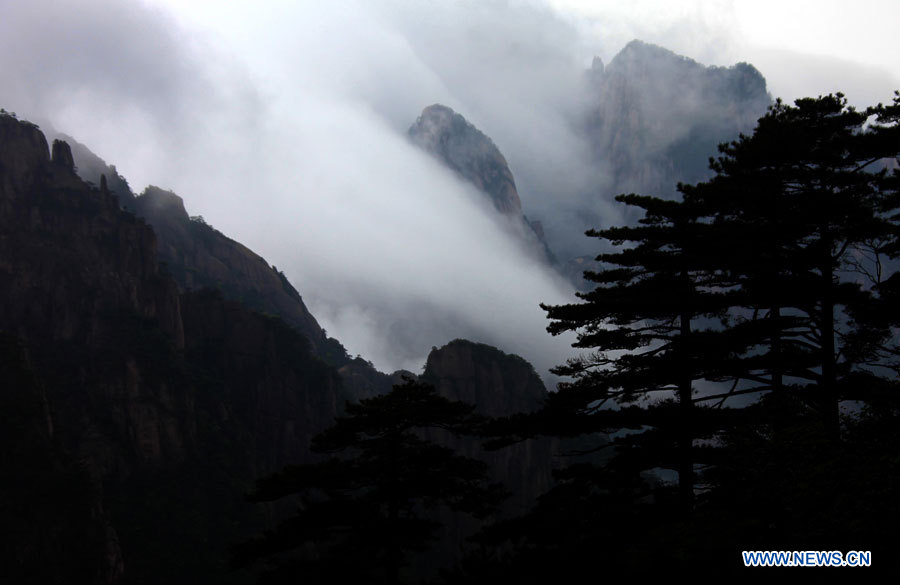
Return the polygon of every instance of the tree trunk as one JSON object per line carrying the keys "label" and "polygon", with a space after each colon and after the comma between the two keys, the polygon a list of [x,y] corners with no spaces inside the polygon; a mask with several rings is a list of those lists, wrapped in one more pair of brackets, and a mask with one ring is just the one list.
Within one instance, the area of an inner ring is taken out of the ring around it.
{"label": "tree trunk", "polygon": [[773,422],[773,438],[776,445],[781,441],[787,415],[787,402],[783,386],[783,365],[781,323],[781,316],[780,307],[775,306],[770,309],[771,330],[770,341],[771,371],[774,411]]}
{"label": "tree trunk", "polygon": [[683,350],[682,360],[683,370],[678,384],[679,408],[680,416],[678,446],[679,499],[684,510],[689,512],[692,508],[694,480],[692,450],[693,435],[692,430],[692,416],[693,412],[692,391],[693,373],[691,367],[691,352],[689,346],[689,342],[691,331],[691,314],[683,313],[680,317],[680,340]]}
{"label": "tree trunk", "polygon": [[820,327],[822,338],[821,356],[822,364],[822,379],[821,384],[823,411],[823,418],[826,436],[830,440],[836,442],[840,439],[839,404],[837,390],[834,327],[833,272],[830,251],[828,246],[827,264],[822,268],[823,284],[823,294],[820,321]]}

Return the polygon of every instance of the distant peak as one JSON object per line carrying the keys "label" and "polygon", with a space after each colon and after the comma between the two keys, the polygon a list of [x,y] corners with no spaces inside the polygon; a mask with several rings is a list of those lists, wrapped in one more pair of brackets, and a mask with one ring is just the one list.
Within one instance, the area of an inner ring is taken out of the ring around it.
{"label": "distant peak", "polygon": [[429,116],[434,116],[455,115],[456,113],[453,109],[449,107],[442,104],[435,103],[424,108],[421,115],[431,117]]}
{"label": "distant peak", "polygon": [[682,63],[697,67],[702,67],[702,65],[692,59],[660,46],[635,39],[629,42],[612,60],[607,69],[612,69],[617,68],[623,65],[627,67],[635,63],[654,61],[663,64]]}
{"label": "distant peak", "polygon": [[434,156],[459,175],[490,197],[496,209],[502,213],[521,217],[521,204],[512,174],[506,160],[491,139],[454,110],[441,104],[432,104],[424,109],[408,132],[410,139],[417,145]]}
{"label": "distant peak", "polygon": [[451,132],[455,134],[469,134],[489,143],[493,146],[492,141],[466,120],[463,116],[447,106],[437,103],[425,107],[413,126],[409,130],[409,135],[421,146],[428,148],[429,143],[439,139],[440,135]]}

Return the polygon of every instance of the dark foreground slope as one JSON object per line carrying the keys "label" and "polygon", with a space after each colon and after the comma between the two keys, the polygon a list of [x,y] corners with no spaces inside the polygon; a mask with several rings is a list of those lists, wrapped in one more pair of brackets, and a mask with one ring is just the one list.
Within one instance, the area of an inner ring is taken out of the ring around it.
{"label": "dark foreground slope", "polygon": [[240,498],[255,478],[304,457],[310,437],[330,423],[343,399],[338,373],[317,358],[306,338],[278,319],[262,316],[211,292],[181,292],[158,262],[156,236],[148,224],[123,210],[105,185],[90,187],[75,174],[71,152],[65,143],[54,143],[52,159],[45,138],[36,126],[0,115],[0,321],[3,419],[2,546],[0,571],[21,583],[218,582],[242,577],[224,573],[224,546],[258,528],[260,519]]}

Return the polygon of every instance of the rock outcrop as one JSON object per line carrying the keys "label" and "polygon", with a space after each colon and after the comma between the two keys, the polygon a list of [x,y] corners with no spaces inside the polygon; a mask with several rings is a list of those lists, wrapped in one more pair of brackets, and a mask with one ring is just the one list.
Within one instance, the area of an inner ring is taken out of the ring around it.
{"label": "rock outcrop", "polygon": [[134,212],[134,195],[127,181],[118,171],[114,165],[109,165],[86,146],[67,134],[59,133],[47,130],[48,136],[52,136],[68,144],[71,150],[77,174],[86,181],[98,186],[105,178],[108,190],[118,197],[120,205],[126,210]]}
{"label": "rock outcrop", "polygon": [[[442,396],[475,405],[477,413],[487,416],[500,417],[535,411],[541,406],[546,396],[545,387],[531,364],[519,356],[505,353],[494,347],[465,340],[455,340],[440,348],[436,348],[429,354],[424,372],[419,379],[434,385]],[[551,461],[554,448],[552,442],[543,440],[528,441],[493,452],[483,452],[479,441],[466,440],[458,442],[468,456],[484,459],[490,466],[497,480],[517,490],[507,512],[523,512],[537,496],[549,487],[551,480]]]}
{"label": "rock outcrop", "polygon": [[[434,348],[428,356],[424,372],[419,379],[435,386],[440,395],[451,400],[459,400],[474,405],[476,413],[486,416],[499,417],[536,410],[541,406],[546,395],[545,387],[531,364],[521,357],[505,353],[494,347],[465,340],[457,339],[440,348]],[[553,482],[552,471],[558,441],[547,439],[536,439],[521,442],[496,451],[485,451],[481,440],[471,437],[457,437],[441,430],[434,430],[427,433],[428,438],[450,447],[460,454],[484,461],[488,466],[492,480],[506,486],[512,494],[499,511],[499,516],[510,518],[526,513],[538,497],[549,489]],[[462,515],[444,514],[441,520],[445,525],[442,550],[458,550],[479,527],[478,523]],[[448,559],[436,558],[435,563],[439,565]]]}
{"label": "rock outcrop", "polygon": [[450,108],[439,104],[427,106],[409,130],[409,135],[413,142],[440,160],[461,177],[470,182],[487,195],[500,213],[516,217],[522,215],[522,207],[513,176],[504,157],[491,139]]}
{"label": "rock outcrop", "polygon": [[[531,364],[525,359],[490,346],[465,340],[455,340],[442,347],[433,349],[429,355],[421,379],[434,385],[442,396],[475,405],[477,413],[492,417],[502,417],[520,413],[533,412],[541,407],[547,394],[545,387]],[[546,491],[552,483],[552,460],[558,444],[554,441],[541,439],[527,441],[493,452],[484,452],[477,441],[465,440],[452,443],[470,456],[482,458],[488,463],[496,479],[513,490],[513,496],[505,509],[508,514],[524,513],[538,496]]]}
{"label": "rock outcrop", "polygon": [[434,384],[441,395],[454,400],[459,400],[475,405],[479,413],[489,416],[506,416],[516,413],[532,412],[541,406],[548,392],[530,362],[516,355],[508,354],[491,346],[464,340],[455,340],[442,347],[433,349],[428,357],[422,379]]}
{"label": "rock outcrop", "polygon": [[65,170],[74,172],[75,168],[74,161],[70,146],[65,141],[57,140],[53,140],[51,156],[51,162]]}

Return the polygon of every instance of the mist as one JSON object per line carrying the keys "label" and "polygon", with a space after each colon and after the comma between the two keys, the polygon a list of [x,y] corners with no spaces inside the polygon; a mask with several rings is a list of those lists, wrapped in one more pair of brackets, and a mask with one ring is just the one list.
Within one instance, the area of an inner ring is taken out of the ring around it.
{"label": "mist", "polygon": [[[578,124],[590,97],[585,73],[596,53],[608,61],[640,27],[623,16],[610,16],[600,28],[597,14],[589,17],[542,2],[341,2],[190,3],[88,0],[76,4],[39,0],[6,8],[0,27],[0,105],[24,118],[43,121],[83,142],[123,174],[137,193],[151,183],[181,194],[191,215],[201,215],[219,230],[253,249],[286,274],[327,332],[382,370],[420,370],[429,350],[461,336],[525,356],[547,378],[547,369],[573,355],[569,339],[550,337],[540,303],[558,304],[574,300],[572,286],[524,252],[502,227],[485,198],[407,140],[406,131],[425,106],[439,102],[454,109],[492,138],[511,166],[526,216],[548,222],[548,238],[580,240],[586,217],[608,226],[625,218],[607,190],[609,169],[593,160]],[[746,60],[713,19],[696,24],[683,16],[668,27],[647,30],[651,42],[694,43],[690,57]]]}

